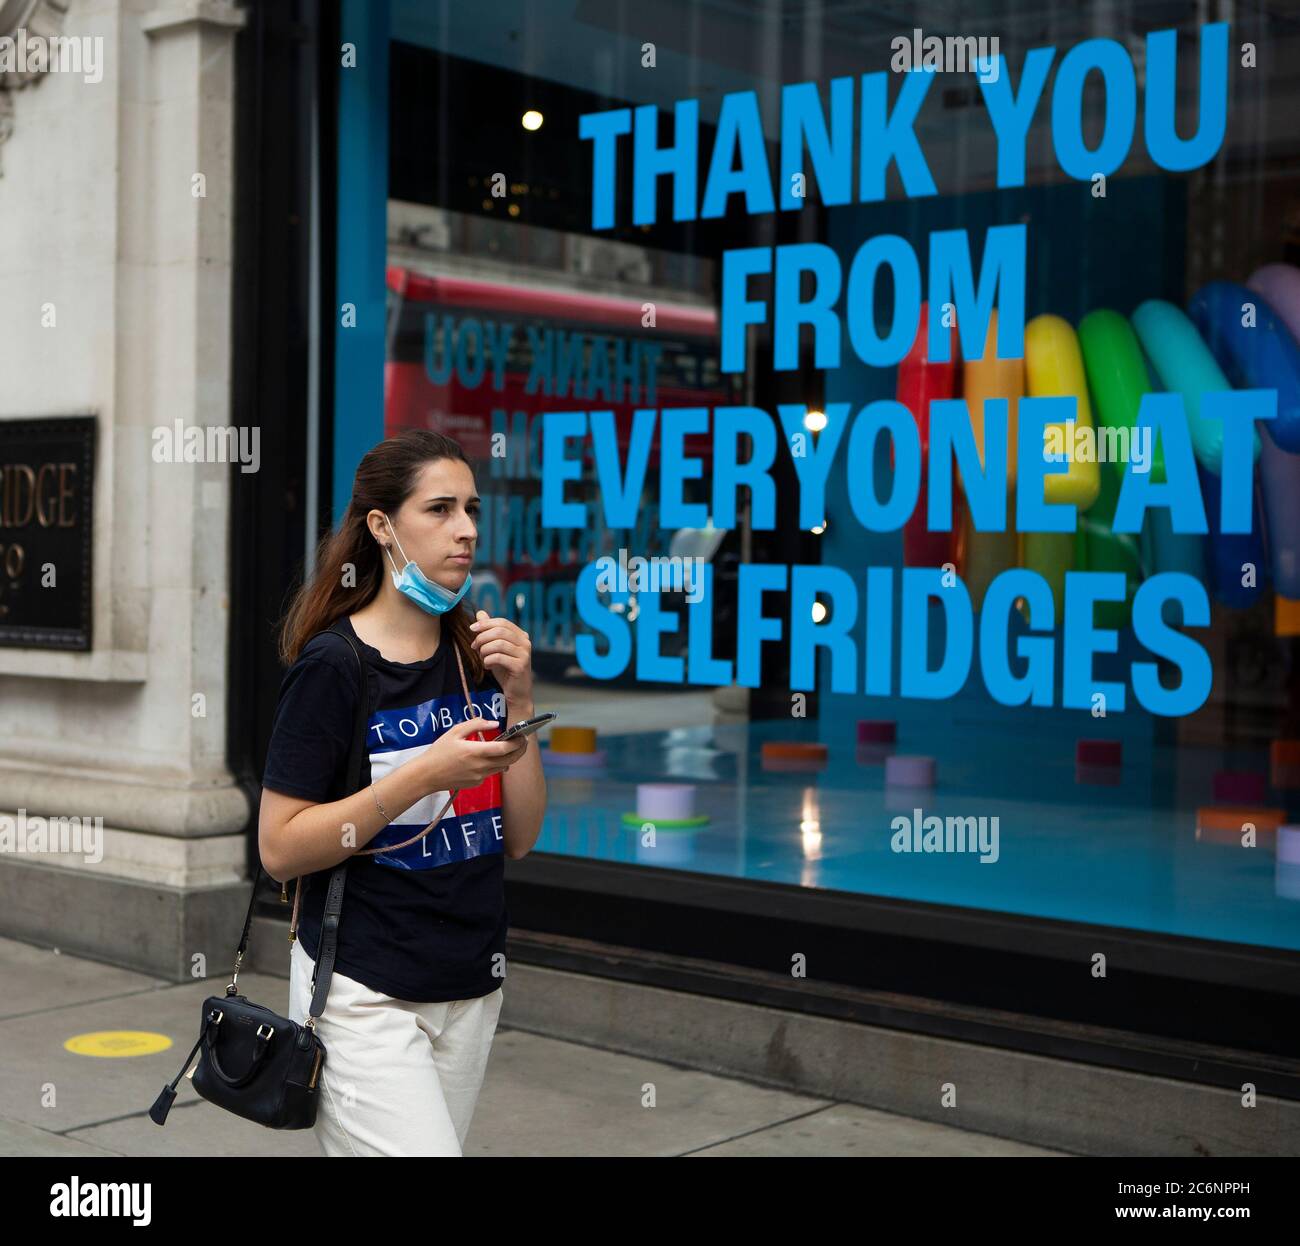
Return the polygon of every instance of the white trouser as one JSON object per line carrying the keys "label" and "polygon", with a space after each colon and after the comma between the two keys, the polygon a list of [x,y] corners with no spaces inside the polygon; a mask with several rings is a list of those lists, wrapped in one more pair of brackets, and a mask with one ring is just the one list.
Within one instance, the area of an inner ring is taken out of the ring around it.
{"label": "white trouser", "polygon": [[[480,998],[446,1002],[416,1003],[395,999],[334,971],[323,1014],[315,1025],[327,1053],[320,1077],[320,1096],[314,1132],[325,1156],[460,1156],[479,1093],[503,1001],[502,987]],[[310,1008],[313,961],[296,939],[292,946],[288,1017],[301,1024]]]}

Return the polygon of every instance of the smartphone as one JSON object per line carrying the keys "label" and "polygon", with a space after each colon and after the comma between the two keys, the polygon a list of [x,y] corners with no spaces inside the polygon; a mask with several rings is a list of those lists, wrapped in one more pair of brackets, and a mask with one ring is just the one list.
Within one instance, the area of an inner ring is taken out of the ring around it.
{"label": "smartphone", "polygon": [[508,728],[496,737],[496,742],[508,741],[522,736],[531,735],[559,716],[556,712],[547,712],[514,724]]}

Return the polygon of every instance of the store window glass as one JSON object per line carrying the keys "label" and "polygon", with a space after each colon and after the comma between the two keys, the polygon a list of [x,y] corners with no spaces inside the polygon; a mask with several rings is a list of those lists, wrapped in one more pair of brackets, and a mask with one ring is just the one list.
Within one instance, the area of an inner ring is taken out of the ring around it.
{"label": "store window glass", "polygon": [[[1196,5],[1088,3],[912,6],[904,25],[890,5],[812,3],[390,3],[343,6],[370,62],[368,107],[348,113],[340,146],[340,275],[383,288],[382,408],[374,352],[361,370],[369,399],[339,387],[337,485],[350,478],[347,445],[414,425],[451,434],[476,461],[484,505],[475,604],[518,620],[534,639],[538,707],[561,714],[546,748],[551,804],[539,851],[1280,948],[1300,948],[1300,853],[1290,835],[1300,782],[1300,440],[1297,436],[1300,228],[1292,18],[1266,2],[1208,26]],[[1177,474],[1167,442],[1144,446],[1133,416],[1148,391],[1179,396],[1208,530],[1189,534],[1153,510],[1133,533],[1117,518],[1126,471]],[[1068,533],[1017,528],[1018,404],[1040,397],[1074,398],[1053,495],[1078,507]],[[1248,497],[1250,532],[1233,532],[1202,394],[1276,390],[1277,418],[1263,430]],[[699,107],[694,178],[660,176],[637,208],[631,127],[658,107],[646,148],[672,149],[686,100]],[[545,422],[576,414],[564,500],[581,508],[581,524],[546,523],[542,471]],[[972,284],[1014,236],[1026,238],[1021,304],[1004,285],[976,341],[954,310],[983,298]],[[914,80],[930,35],[989,38],[1004,79],[941,62],[923,92]],[[744,291],[755,308],[739,364],[727,355],[726,255],[767,248]],[[875,401],[915,422],[916,461],[887,436],[857,445],[848,421]],[[598,177],[593,123],[629,110],[609,183]],[[914,470],[918,506],[894,525],[864,519]],[[929,404],[956,402],[979,458],[943,467],[953,420]],[[721,137],[749,167],[762,160],[768,208],[716,159]],[[974,475],[996,462],[1009,518],[1003,532],[979,521],[990,495]],[[773,448],[763,483],[722,505],[718,485]],[[1200,587],[1198,608],[1143,587],[1180,574]],[[1169,713],[1169,690],[1196,683],[1201,662],[1209,683],[1190,712]],[[1101,601],[1071,607],[1083,571],[1111,573]],[[860,138],[876,111],[911,118],[910,131]],[[783,334],[776,306],[828,307]],[[845,125],[848,166],[815,159]],[[1019,350],[1004,350],[997,317],[1024,323]],[[952,497],[947,523],[926,515],[932,489]],[[1112,42],[1092,61],[1071,51],[1098,37]],[[918,572],[932,572],[933,594],[908,596]],[[716,212],[702,210],[713,181],[726,192]]]}

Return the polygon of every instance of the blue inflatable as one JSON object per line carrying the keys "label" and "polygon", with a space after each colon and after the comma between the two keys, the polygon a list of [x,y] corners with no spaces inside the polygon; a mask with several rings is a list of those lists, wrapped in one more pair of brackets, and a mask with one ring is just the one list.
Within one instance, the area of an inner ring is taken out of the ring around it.
{"label": "blue inflatable", "polygon": [[1191,300],[1187,311],[1233,388],[1245,389],[1276,389],[1278,394],[1276,419],[1264,423],[1277,446],[1292,452],[1300,451],[1300,348],[1281,318],[1259,293],[1236,283],[1214,282],[1203,287]]}
{"label": "blue inflatable", "polygon": [[[1230,390],[1231,386],[1196,327],[1182,310],[1163,300],[1147,300],[1136,309],[1131,319],[1142,346],[1164,389],[1182,394],[1186,406],[1190,434],[1196,459],[1216,476],[1221,470],[1223,435],[1221,421],[1201,416],[1201,398],[1204,393]],[[1257,460],[1260,450],[1258,431],[1253,439],[1253,454]]]}
{"label": "blue inflatable", "polygon": [[[1233,387],[1277,390],[1277,417],[1262,424],[1257,498],[1262,495],[1270,570],[1278,591],[1288,597],[1300,597],[1300,455],[1287,452],[1300,449],[1300,348],[1284,320],[1258,291],[1235,283],[1213,282],[1201,289],[1189,303],[1189,314]],[[1231,544],[1214,560],[1225,572],[1235,554],[1249,555],[1242,547]],[[1217,516],[1217,500],[1212,517],[1209,498],[1205,499],[1212,532]],[[1220,543],[1240,542],[1246,538],[1219,538]],[[1213,575],[1218,596],[1219,575]]]}
{"label": "blue inflatable", "polygon": [[1220,478],[1201,464],[1197,464],[1209,533],[1206,544],[1208,587],[1213,596],[1227,606],[1240,608],[1249,607],[1257,600],[1270,574],[1270,566],[1264,543],[1264,525],[1259,503],[1261,494],[1255,485],[1251,532],[1244,534],[1225,534],[1220,529]]}

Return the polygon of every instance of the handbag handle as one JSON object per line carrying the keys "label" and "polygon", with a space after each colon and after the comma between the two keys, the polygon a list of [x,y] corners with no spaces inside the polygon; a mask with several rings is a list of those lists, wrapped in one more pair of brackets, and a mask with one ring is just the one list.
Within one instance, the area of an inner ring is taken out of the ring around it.
{"label": "handbag handle", "polygon": [[208,1053],[209,1065],[215,1074],[231,1088],[240,1088],[252,1080],[259,1070],[262,1061],[270,1048],[270,1040],[274,1033],[262,1035],[260,1026],[255,1038],[255,1044],[252,1058],[248,1070],[242,1075],[237,1077],[231,1076],[221,1066],[218,1054],[216,1039],[219,1024],[223,1015],[217,1009],[215,1020],[210,1012],[205,1021],[203,1041]]}

